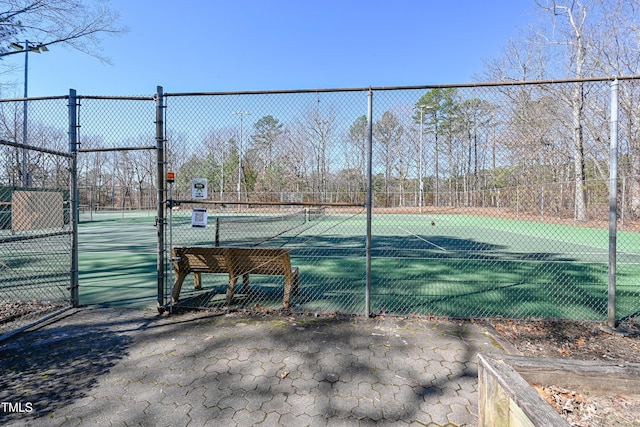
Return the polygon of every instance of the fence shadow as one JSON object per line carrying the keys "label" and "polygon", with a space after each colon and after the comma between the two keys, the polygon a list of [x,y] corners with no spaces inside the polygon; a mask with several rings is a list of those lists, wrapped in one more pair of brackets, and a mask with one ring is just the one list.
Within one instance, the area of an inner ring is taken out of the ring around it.
{"label": "fence shadow", "polygon": [[103,377],[112,373],[112,369],[130,355],[130,348],[133,343],[132,337],[124,332],[142,326],[138,320],[127,320],[123,321],[91,318],[89,323],[81,320],[77,321],[74,312],[58,317],[57,321],[40,329],[22,333],[0,344],[0,358],[3,372],[0,378],[0,401],[13,405],[4,407],[0,414],[0,424],[21,420],[27,421],[36,418],[50,416],[68,405],[86,398],[88,405],[94,399],[90,396],[91,390],[96,387]]}
{"label": "fence shadow", "polygon": [[[273,413],[304,425],[317,420],[354,420],[399,422],[428,421],[429,411],[446,396],[461,392],[469,406],[475,406],[476,356],[479,351],[502,351],[476,338],[468,323],[413,321],[359,317],[222,316],[190,312],[165,316],[139,310],[83,309],[77,319],[71,316],[39,330],[19,335],[0,346],[4,372],[0,380],[0,399],[33,411],[23,413],[0,413],[0,423],[28,423],[47,416],[54,422],[97,421],[126,425],[163,420],[183,424],[230,418],[241,413],[248,417]],[[189,405],[183,400],[189,395]]]}
{"label": "fence shadow", "polygon": [[[579,254],[556,247],[554,251],[516,251],[511,247],[477,239],[468,239],[442,235],[422,235],[409,239],[405,236],[389,235],[373,237],[371,280],[372,312],[467,317],[499,316],[508,317],[537,317],[600,320],[606,316],[607,262],[588,262]],[[282,246],[291,249],[292,263],[300,267],[301,293],[293,299],[294,305],[302,309],[347,312],[354,312],[354,308],[364,307],[365,281],[365,250],[361,236],[315,236],[312,243],[301,238],[290,239]],[[361,272],[359,281],[353,272]]]}

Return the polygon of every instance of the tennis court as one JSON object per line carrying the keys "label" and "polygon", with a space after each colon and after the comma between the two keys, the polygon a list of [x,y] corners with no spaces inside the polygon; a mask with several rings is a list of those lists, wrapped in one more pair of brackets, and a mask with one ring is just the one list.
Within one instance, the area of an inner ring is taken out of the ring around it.
{"label": "tennis court", "polygon": [[[502,316],[511,318],[534,317],[599,320],[607,317],[608,230],[469,215],[424,213],[374,215],[372,223],[371,266],[371,312],[466,317]],[[328,209],[326,214],[303,218],[290,214],[242,214],[227,212],[210,215],[207,228],[191,227],[191,211],[172,212],[168,245],[214,245],[217,238],[222,246],[280,247],[290,249],[292,264],[300,269],[300,293],[291,300],[296,310],[356,313],[365,312],[366,272],[366,216],[364,212],[349,213]],[[156,306],[156,232],[153,213],[137,214],[95,214],[93,221],[82,221],[80,228],[80,304],[112,304],[151,307]],[[619,231],[617,260],[617,303],[620,317],[634,316],[638,309],[638,291],[634,281],[640,272],[640,233]],[[185,284],[180,305],[222,308],[228,276],[220,274],[203,274],[203,290],[195,291],[190,283]],[[250,294],[240,294],[234,301],[235,306],[276,308],[281,305],[282,283],[274,276],[255,276]],[[167,281],[169,287],[173,279],[170,267]]]}
{"label": "tennis court", "polygon": [[156,254],[157,250],[157,232],[154,226],[154,216],[153,212],[133,213],[111,212],[92,213],[81,213],[78,238],[79,250],[79,261],[80,305],[111,305],[155,308],[157,292]]}

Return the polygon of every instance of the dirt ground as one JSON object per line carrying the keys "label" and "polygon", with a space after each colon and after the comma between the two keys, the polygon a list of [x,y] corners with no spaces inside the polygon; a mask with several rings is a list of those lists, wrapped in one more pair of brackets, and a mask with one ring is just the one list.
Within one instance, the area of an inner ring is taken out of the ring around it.
{"label": "dirt ground", "polygon": [[[612,330],[604,325],[585,322],[522,321],[496,320],[487,322],[521,354],[530,357],[589,360],[626,363],[640,363],[640,324],[630,323]],[[610,396],[585,396],[578,390],[569,390],[555,384],[534,384],[534,389],[568,421],[571,426],[580,427],[640,426],[640,400],[633,397],[620,395]]]}
{"label": "dirt ground", "polygon": [[[47,302],[29,301],[4,301],[0,303],[0,331],[2,331],[4,325],[9,325],[8,331],[13,327],[19,327],[20,323],[27,324],[49,313],[62,308],[62,307]],[[19,322],[13,324],[11,322]]]}
{"label": "dirt ground", "polygon": [[613,330],[600,323],[560,321],[538,321],[492,320],[487,322],[520,352],[524,355],[532,357],[545,357],[590,360],[614,361],[640,363],[640,325],[633,323],[623,325]]}

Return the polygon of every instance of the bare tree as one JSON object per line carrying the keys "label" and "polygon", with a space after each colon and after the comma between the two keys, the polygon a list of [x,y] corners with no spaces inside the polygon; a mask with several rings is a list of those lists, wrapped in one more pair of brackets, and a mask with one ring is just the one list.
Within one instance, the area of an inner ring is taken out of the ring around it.
{"label": "bare tree", "polygon": [[[603,17],[604,22],[601,33],[595,39],[595,49],[591,52],[596,69],[603,75],[637,75],[640,71],[640,0],[617,0],[613,2],[607,2],[608,8],[607,13]],[[640,89],[637,84],[630,84],[620,85],[619,97],[622,122],[620,128],[626,137],[621,140],[628,145],[624,148],[627,154],[627,162],[623,166],[629,176],[629,199],[630,213],[636,218],[640,217]]]}
{"label": "bare tree", "polygon": [[[15,102],[0,104],[0,138],[11,141],[15,140],[21,128],[21,115],[22,107]],[[20,181],[21,173],[19,166],[20,162],[20,149],[4,146],[2,148],[3,159],[2,166],[4,170],[3,176],[7,177],[6,185],[15,186]]]}
{"label": "bare tree", "polygon": [[259,151],[263,163],[262,167],[263,171],[272,165],[274,145],[283,132],[283,124],[279,122],[279,120],[270,115],[268,115],[259,119],[254,125],[254,132],[250,137],[255,145],[255,149]]}
{"label": "bare tree", "polygon": [[205,137],[203,143],[205,150],[204,156],[206,157],[205,177],[209,179],[211,191],[217,191],[219,200],[224,200],[224,194],[227,189],[228,184],[232,182],[231,172],[227,166],[227,164],[231,156],[230,151],[231,146],[229,142],[233,137],[234,131],[228,128],[223,129],[209,131]]}
{"label": "bare tree", "polygon": [[519,29],[518,34],[515,38],[509,39],[503,48],[502,53],[498,56],[484,60],[484,69],[480,76],[475,76],[478,81],[491,81],[502,82],[536,80],[542,80],[546,79],[550,72],[548,65],[552,62],[549,51],[544,44],[539,42],[538,35],[540,31],[531,26]]}
{"label": "bare tree", "polygon": [[[549,16],[551,35],[540,34],[541,38],[551,45],[561,47],[561,54],[567,58],[563,61],[568,73],[568,77],[580,79],[588,75],[588,58],[587,53],[593,45],[590,36],[597,32],[597,21],[587,19],[591,17],[594,1],[564,0],[538,0],[537,4]],[[567,97],[567,101],[571,107],[572,115],[571,127],[572,131],[575,192],[575,220],[580,221],[588,220],[586,190],[584,123],[584,85],[581,81],[572,84],[571,90]]]}
{"label": "bare tree", "polygon": [[286,127],[283,134],[284,146],[286,149],[282,151],[281,161],[286,172],[287,182],[287,187],[290,191],[299,192],[304,190],[304,185],[308,176],[308,162],[309,156],[307,150],[308,146],[304,143],[306,133],[302,125],[298,124],[291,127]]}
{"label": "bare tree", "polygon": [[[137,198],[136,205],[136,209],[150,209],[151,203],[145,203],[153,199],[147,195],[153,194],[155,172],[157,166],[154,162],[156,153],[148,150],[131,151],[131,157],[133,177],[133,181],[135,181],[135,194]],[[137,145],[143,145],[147,139],[144,135],[137,138]],[[99,186],[100,181],[97,182]]]}
{"label": "bare tree", "polygon": [[[68,185],[69,179],[68,167],[69,169],[68,159],[58,156],[36,152],[31,155],[29,169],[32,171],[34,183],[39,186],[53,188],[63,188]],[[40,145],[44,147],[62,152],[68,149],[68,137],[67,133],[60,129],[43,125],[38,123],[29,131],[33,134],[32,139],[36,145]]]}
{"label": "bare tree", "polygon": [[463,185],[467,198],[465,202],[469,204],[473,202],[473,197],[478,186],[479,166],[480,158],[482,157],[483,139],[488,139],[487,135],[493,118],[492,114],[493,106],[487,101],[477,98],[473,98],[462,101],[460,106],[459,113],[460,111],[459,129],[461,133],[460,138],[462,143],[466,146],[462,154],[461,158],[465,160],[463,179]]}
{"label": "bare tree", "polygon": [[313,174],[314,182],[312,185],[313,190],[322,201],[326,201],[327,197],[328,183],[328,177],[330,161],[331,147],[331,140],[336,126],[334,113],[331,111],[323,116],[317,108],[308,110],[296,127],[296,132],[306,146],[306,151],[310,153],[311,169]]}
{"label": "bare tree", "polygon": [[391,181],[393,170],[397,168],[399,159],[400,142],[404,131],[403,127],[395,114],[390,111],[386,111],[378,121],[374,124],[374,133],[375,139],[379,144],[379,157],[384,165],[385,171],[384,177],[385,181],[386,206],[389,206]]}
{"label": "bare tree", "polygon": [[[537,27],[532,26],[517,40],[509,43],[504,56],[487,64],[487,75],[502,80],[524,80],[548,78],[561,78],[580,79],[602,75],[604,57],[614,58],[611,47],[618,43],[608,35],[612,30],[612,15],[622,16],[621,9],[637,10],[639,1],[603,0],[536,0],[537,9],[541,12],[542,19]],[[551,96],[563,102],[568,107],[557,109],[563,114],[557,117],[558,122],[567,128],[571,143],[571,157],[574,192],[575,219],[582,222],[588,219],[586,188],[586,167],[589,155],[598,156],[593,144],[602,144],[606,139],[598,129],[606,112],[600,110],[600,118],[595,114],[587,96],[588,86],[582,82],[575,82],[568,87],[563,85],[547,89]],[[618,62],[629,62],[631,55]],[[596,158],[593,165],[599,166]],[[637,51],[637,40],[634,47]],[[608,66],[609,71],[614,67]]]}
{"label": "bare tree", "polygon": [[104,62],[109,62],[108,57],[102,54],[100,36],[107,34],[124,33],[127,29],[118,25],[119,14],[109,7],[108,0],[0,0],[0,57],[21,52],[8,49],[9,44],[22,36],[37,42],[38,47],[45,47],[60,44],[67,46],[99,59]]}
{"label": "bare tree", "polygon": [[185,174],[179,173],[185,169],[190,156],[188,146],[189,136],[185,133],[168,129],[166,135],[166,146],[165,150],[166,170],[176,173],[176,181],[173,188],[174,192],[173,196],[176,198],[187,197],[190,195],[191,179],[194,177],[189,173]]}
{"label": "bare tree", "polygon": [[417,124],[421,118],[427,127],[433,135],[434,169],[434,197],[436,206],[440,206],[440,190],[439,185],[441,173],[440,154],[442,142],[439,136],[449,134],[449,138],[444,141],[448,146],[449,164],[451,167],[452,147],[451,131],[456,118],[458,105],[456,88],[436,88],[430,90],[423,95],[416,104],[419,109],[424,108],[425,114],[421,116],[416,112],[413,119]]}
{"label": "bare tree", "polygon": [[368,120],[366,116],[362,115],[355,120],[349,128],[349,132],[347,138],[348,144],[345,148],[346,163],[352,172],[356,174],[359,185],[363,190],[366,186],[365,166],[367,155],[368,133]]}

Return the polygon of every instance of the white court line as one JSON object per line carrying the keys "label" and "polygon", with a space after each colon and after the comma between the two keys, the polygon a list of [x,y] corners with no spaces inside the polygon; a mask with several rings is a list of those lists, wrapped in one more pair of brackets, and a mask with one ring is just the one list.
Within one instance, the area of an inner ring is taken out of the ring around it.
{"label": "white court line", "polygon": [[403,231],[412,235],[420,240],[421,240],[439,249],[439,250],[446,251],[446,249],[421,237],[399,226],[396,226]]}

